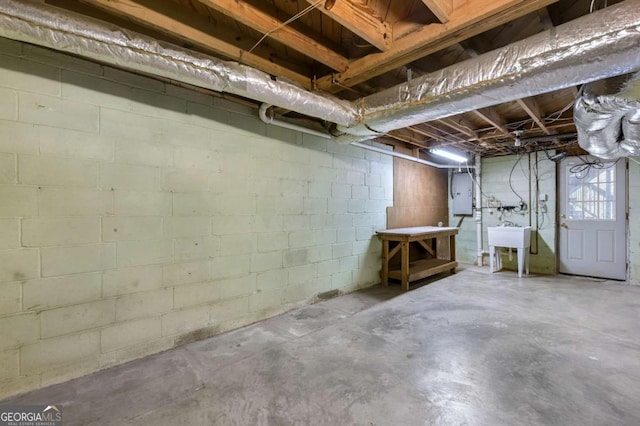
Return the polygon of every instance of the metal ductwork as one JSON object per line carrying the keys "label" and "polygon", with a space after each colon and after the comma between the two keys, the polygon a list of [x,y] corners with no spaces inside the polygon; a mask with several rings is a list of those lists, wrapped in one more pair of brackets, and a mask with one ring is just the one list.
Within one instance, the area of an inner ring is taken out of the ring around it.
{"label": "metal ductwork", "polygon": [[[0,4],[0,36],[35,44],[209,89],[238,95],[305,114],[338,125],[334,132],[339,142],[352,142],[372,138],[393,130],[505,102],[640,70],[640,0],[627,0],[532,37],[351,103],[306,90],[288,82],[272,79],[268,74],[234,62],[225,61],[191,51],[90,18],[33,1],[3,0]],[[628,117],[634,124],[637,117]]]}
{"label": "metal ductwork", "polygon": [[622,157],[640,155],[640,72],[632,76],[628,75],[609,79],[585,85],[582,91],[582,95],[576,102],[574,109],[574,120],[578,134],[578,141],[580,146],[591,154],[604,159],[616,159]]}
{"label": "metal ductwork", "polygon": [[365,105],[364,120],[355,128],[338,125],[338,130],[346,135],[340,138],[347,142],[353,139],[352,135],[375,136],[393,130],[473,110],[561,89],[631,72],[640,69],[640,0],[629,0],[582,17],[552,29],[469,60],[462,62],[361,99],[356,104]]}
{"label": "metal ductwork", "polygon": [[350,103],[308,91],[289,82],[272,79],[268,74],[232,61],[226,61],[175,46],[98,20],[33,1],[1,0],[0,5],[0,36],[30,43],[90,58],[101,62],[167,78],[216,91],[230,93],[297,111],[303,114],[346,126],[357,124],[357,111]]}

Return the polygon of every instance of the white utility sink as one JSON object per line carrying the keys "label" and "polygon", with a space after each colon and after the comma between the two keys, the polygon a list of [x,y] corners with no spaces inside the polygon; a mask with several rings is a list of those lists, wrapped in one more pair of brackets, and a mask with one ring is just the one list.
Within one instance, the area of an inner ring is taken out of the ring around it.
{"label": "white utility sink", "polygon": [[[526,265],[526,273],[529,274],[529,252],[531,236],[531,226],[520,227],[516,226],[500,226],[496,227],[487,227],[488,236],[490,272],[494,272],[494,261],[496,270],[501,269],[501,265],[500,248],[516,248],[518,255],[518,276],[522,277],[523,270]],[[498,249],[498,256],[496,256],[496,246]]]}
{"label": "white utility sink", "polygon": [[521,248],[530,247],[531,226],[519,227],[513,226],[499,226],[495,227],[488,227],[488,246],[504,247]]}

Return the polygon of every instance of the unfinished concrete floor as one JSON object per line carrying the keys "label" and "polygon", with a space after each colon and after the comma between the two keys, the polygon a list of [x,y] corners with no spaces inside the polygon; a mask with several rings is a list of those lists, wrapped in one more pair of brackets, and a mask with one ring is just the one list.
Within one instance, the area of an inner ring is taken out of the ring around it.
{"label": "unfinished concrete floor", "polygon": [[518,277],[512,272],[488,273],[488,268],[465,267],[461,272],[403,294],[397,287],[378,287],[320,303],[232,332],[192,344],[73,381],[1,402],[15,404],[61,404],[64,408],[65,424],[226,425],[503,425],[555,424],[574,425],[640,424],[640,289],[616,283],[565,277]]}

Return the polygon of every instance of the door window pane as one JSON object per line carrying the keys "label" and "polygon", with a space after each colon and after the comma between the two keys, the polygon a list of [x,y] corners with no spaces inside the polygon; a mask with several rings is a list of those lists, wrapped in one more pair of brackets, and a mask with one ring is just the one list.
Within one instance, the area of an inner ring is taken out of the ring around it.
{"label": "door window pane", "polygon": [[605,220],[615,220],[615,170],[614,163],[604,163],[604,167],[600,168],[593,167],[573,173],[569,166],[565,169],[567,174],[568,206],[567,205],[568,219]]}

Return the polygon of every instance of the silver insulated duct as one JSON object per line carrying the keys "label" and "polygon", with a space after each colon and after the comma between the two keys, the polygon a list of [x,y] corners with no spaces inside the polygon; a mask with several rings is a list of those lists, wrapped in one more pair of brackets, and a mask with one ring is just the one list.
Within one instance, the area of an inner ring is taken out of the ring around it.
{"label": "silver insulated duct", "polygon": [[364,98],[355,103],[365,105],[363,121],[355,129],[338,125],[338,131],[347,134],[340,138],[346,142],[353,140],[353,134],[372,137],[392,130],[522,98],[532,96],[631,72],[640,69],[640,0],[627,0],[621,3],[598,11],[521,41],[454,65]]}
{"label": "silver insulated duct", "polygon": [[372,138],[393,130],[476,109],[627,73],[640,69],[640,0],[628,0],[524,40],[351,103],[308,91],[293,84],[272,79],[269,75],[249,67],[189,51],[109,24],[33,1],[1,0],[0,5],[0,36],[31,43],[214,90],[238,95],[291,110],[337,124],[337,141],[350,142]]}
{"label": "silver insulated duct", "polygon": [[574,109],[574,120],[578,134],[578,141],[580,146],[591,154],[604,159],[615,159],[632,155],[640,155],[640,72],[632,76],[624,76],[605,80],[589,84],[584,86],[582,95],[576,102]]}
{"label": "silver insulated duct", "polygon": [[1,0],[0,5],[0,36],[51,48],[134,70],[160,76],[216,91],[230,93],[297,111],[303,114],[347,126],[357,123],[357,112],[350,103],[313,93],[288,82],[273,80],[267,73],[233,62],[225,61],[191,51],[97,20],[40,3],[29,1]]}

